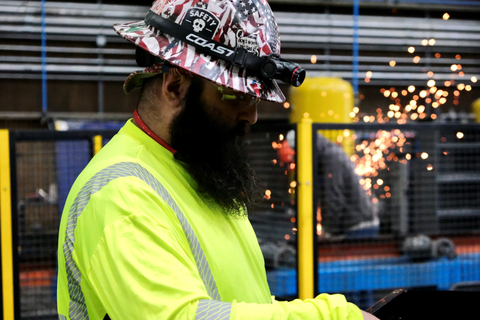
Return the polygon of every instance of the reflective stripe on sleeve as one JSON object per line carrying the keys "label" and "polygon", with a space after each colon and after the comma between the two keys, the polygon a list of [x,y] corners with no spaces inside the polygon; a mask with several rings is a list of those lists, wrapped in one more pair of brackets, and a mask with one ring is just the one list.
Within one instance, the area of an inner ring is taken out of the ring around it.
{"label": "reflective stripe on sleeve", "polygon": [[[214,300],[221,300],[207,260],[197,238],[183,213],[163,185],[149,172],[138,163],[128,162],[122,163],[118,163],[102,170],[94,175],[82,188],[75,199],[70,209],[67,225],[65,240],[63,247],[64,252],[70,301],[69,306],[69,316],[71,320],[85,320],[89,319],[84,296],[80,286],[81,280],[81,274],[73,258],[73,253],[75,242],[75,230],[77,225],[77,221],[90,199],[92,195],[99,191],[111,181],[123,177],[135,177],[140,179],[149,185],[170,207],[175,213],[183,229],[194,257],[200,275],[210,297]],[[224,319],[222,318],[204,318],[207,319]]]}
{"label": "reflective stripe on sleeve", "polygon": [[195,320],[226,320],[230,319],[231,310],[233,305],[230,303],[212,300],[199,300],[199,302],[196,315]]}

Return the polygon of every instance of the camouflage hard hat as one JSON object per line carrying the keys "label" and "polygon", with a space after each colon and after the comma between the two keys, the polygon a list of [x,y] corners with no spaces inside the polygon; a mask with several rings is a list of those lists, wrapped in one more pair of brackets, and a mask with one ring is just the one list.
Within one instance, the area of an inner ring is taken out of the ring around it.
{"label": "camouflage hard hat", "polygon": [[[201,52],[198,47],[206,47],[210,50],[222,54],[229,55],[228,48],[235,49],[242,48],[247,52],[259,57],[272,56],[280,56],[280,43],[277,24],[267,1],[261,0],[157,0],[153,4],[145,20],[114,25],[115,31],[121,36],[146,51],[171,65],[214,82],[218,84],[249,95],[273,102],[284,102],[285,98],[275,79],[265,79],[245,68],[241,68],[225,60]],[[143,71],[136,72],[129,76],[124,87],[126,92],[142,86],[143,79],[158,74],[162,72],[161,62],[156,68],[150,67]],[[196,47],[176,36],[172,35],[181,31],[185,32],[186,38],[196,43]],[[156,20],[160,20],[166,25],[171,26],[170,29],[154,26]],[[205,41],[210,38],[212,42]]]}

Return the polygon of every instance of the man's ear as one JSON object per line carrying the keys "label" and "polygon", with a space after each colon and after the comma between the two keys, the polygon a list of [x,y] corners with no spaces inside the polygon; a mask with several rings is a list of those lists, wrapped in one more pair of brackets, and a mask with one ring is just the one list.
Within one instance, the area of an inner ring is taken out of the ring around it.
{"label": "man's ear", "polygon": [[163,79],[162,90],[162,94],[165,101],[173,107],[181,106],[182,101],[186,96],[189,87],[191,82],[191,78],[186,76],[181,75],[169,74],[164,74]]}

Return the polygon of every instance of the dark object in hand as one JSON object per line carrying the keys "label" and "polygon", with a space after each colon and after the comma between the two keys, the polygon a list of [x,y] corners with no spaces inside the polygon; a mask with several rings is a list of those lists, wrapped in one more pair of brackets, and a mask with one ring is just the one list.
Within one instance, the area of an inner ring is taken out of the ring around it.
{"label": "dark object in hand", "polygon": [[448,320],[479,319],[479,313],[477,304],[480,299],[480,292],[441,291],[409,290],[397,289],[379,301],[366,311],[383,320]]}

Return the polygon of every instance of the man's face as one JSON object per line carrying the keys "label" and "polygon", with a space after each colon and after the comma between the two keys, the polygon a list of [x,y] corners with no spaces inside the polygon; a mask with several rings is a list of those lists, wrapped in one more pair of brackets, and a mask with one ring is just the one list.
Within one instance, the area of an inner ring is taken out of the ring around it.
{"label": "man's face", "polygon": [[205,80],[193,78],[188,92],[184,101],[183,109],[171,124],[170,129],[172,147],[178,151],[178,158],[187,164],[186,168],[195,180],[197,184],[197,191],[206,198],[214,201],[221,206],[229,215],[240,216],[244,214],[243,210],[244,206],[248,209],[252,208],[261,198],[261,193],[256,183],[255,172],[249,165],[247,161],[247,151],[243,139],[244,135],[249,131],[250,124],[254,124],[257,119],[257,103],[248,97],[232,99],[233,91],[221,89]]}

